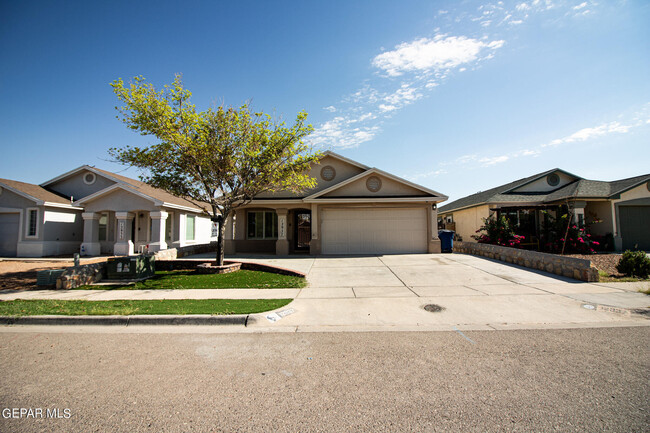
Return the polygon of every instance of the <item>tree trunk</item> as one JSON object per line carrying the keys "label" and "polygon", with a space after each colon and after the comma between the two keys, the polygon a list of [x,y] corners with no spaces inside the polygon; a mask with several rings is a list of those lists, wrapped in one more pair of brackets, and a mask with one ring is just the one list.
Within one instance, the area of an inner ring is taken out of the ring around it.
{"label": "tree trunk", "polygon": [[220,224],[219,225],[219,236],[217,239],[217,266],[223,266],[223,255],[224,251],[223,238],[226,231],[226,222],[225,220]]}
{"label": "tree trunk", "polygon": [[227,214],[225,215],[221,215],[217,217],[219,224],[218,238],[217,242],[216,261],[216,266],[223,266],[224,262],[224,243],[225,227],[227,218]]}

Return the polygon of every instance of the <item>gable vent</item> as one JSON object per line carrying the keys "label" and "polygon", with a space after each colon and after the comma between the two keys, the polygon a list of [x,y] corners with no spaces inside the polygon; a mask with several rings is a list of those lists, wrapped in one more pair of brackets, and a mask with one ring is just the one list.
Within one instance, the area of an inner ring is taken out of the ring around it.
{"label": "gable vent", "polygon": [[548,175],[546,179],[547,183],[551,186],[557,186],[559,183],[560,182],[560,178],[558,174],[554,173],[553,173],[549,175]]}

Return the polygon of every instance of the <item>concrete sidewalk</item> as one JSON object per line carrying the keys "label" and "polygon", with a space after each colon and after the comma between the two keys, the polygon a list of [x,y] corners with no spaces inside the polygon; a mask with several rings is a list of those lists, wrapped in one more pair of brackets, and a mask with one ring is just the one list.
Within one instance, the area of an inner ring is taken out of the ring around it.
{"label": "concrete sidewalk", "polygon": [[[389,330],[462,329],[498,329],[553,327],[650,326],[650,320],[645,316],[650,306],[650,297],[637,291],[649,287],[650,283],[586,283],[483,258],[457,254],[445,255],[420,254],[410,255],[355,257],[314,257],[308,256],[274,257],[234,257],[239,260],[248,260],[303,271],[310,285],[302,289],[85,290],[0,292],[0,300],[19,299],[83,299],[87,300],[140,299],[269,299],[294,298],[293,302],[280,310],[280,315],[265,313],[246,316],[246,332]],[[444,308],[441,312],[431,313],[424,310],[426,304],[435,304]]]}

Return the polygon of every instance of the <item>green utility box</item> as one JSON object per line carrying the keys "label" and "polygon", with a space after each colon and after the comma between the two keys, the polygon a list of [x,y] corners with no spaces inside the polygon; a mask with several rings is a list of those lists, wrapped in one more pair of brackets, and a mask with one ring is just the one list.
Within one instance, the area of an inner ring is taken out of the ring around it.
{"label": "green utility box", "polygon": [[155,261],[154,256],[142,255],[138,255],[136,256],[132,256],[109,258],[107,262],[107,276],[109,280],[134,280],[148,278],[154,276],[155,272]]}
{"label": "green utility box", "polygon": [[55,270],[47,270],[37,271],[37,286],[47,286],[56,285],[57,280],[65,271],[65,269],[59,269]]}

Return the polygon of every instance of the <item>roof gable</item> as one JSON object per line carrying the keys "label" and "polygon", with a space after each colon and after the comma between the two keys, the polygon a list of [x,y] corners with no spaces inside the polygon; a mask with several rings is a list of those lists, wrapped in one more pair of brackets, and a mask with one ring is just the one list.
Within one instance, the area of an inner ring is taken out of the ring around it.
{"label": "roof gable", "polygon": [[532,179],[522,183],[515,187],[505,191],[502,193],[525,193],[548,193],[552,191],[557,190],[581,178],[577,176],[557,168],[540,174]]}
{"label": "roof gable", "polygon": [[342,182],[308,196],[305,200],[313,200],[329,198],[373,198],[396,197],[426,197],[441,201],[445,200],[447,197],[439,193],[383,171],[376,168],[372,168]]}
{"label": "roof gable", "polygon": [[[94,167],[84,165],[61,175],[42,184],[41,186],[76,199],[75,203],[86,203],[95,198],[112,191],[118,186],[149,200],[169,207],[176,207],[191,210],[197,210],[198,206],[183,198],[175,196],[163,190],[151,186],[144,182]],[[96,175],[95,181],[91,184],[85,183],[84,178],[89,172]]]}
{"label": "roof gable", "polygon": [[54,192],[77,200],[88,196],[117,183],[117,179],[102,172],[94,167],[84,165],[41,184],[42,187]]}
{"label": "roof gable", "polygon": [[330,151],[323,152],[323,157],[316,163],[312,164],[311,168],[308,173],[309,176],[317,180],[317,186],[308,190],[298,193],[293,193],[289,191],[280,191],[273,193],[270,192],[257,195],[256,199],[283,198],[303,198],[311,195],[345,181],[367,170],[368,167]]}

